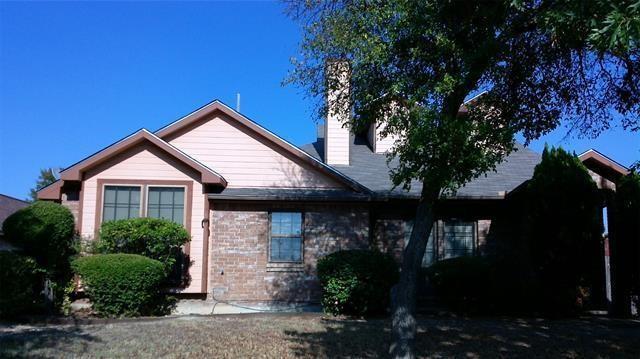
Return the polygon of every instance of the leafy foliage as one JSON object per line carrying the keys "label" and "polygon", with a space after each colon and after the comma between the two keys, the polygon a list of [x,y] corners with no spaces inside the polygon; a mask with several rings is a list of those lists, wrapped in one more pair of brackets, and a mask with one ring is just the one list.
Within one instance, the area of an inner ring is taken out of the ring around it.
{"label": "leafy foliage", "polygon": [[426,273],[437,297],[445,304],[453,309],[469,313],[478,312],[490,312],[495,309],[497,297],[504,296],[497,293],[505,283],[497,283],[498,270],[494,258],[486,257],[460,257],[440,261],[426,269]]}
{"label": "leafy foliage", "polygon": [[544,149],[541,162],[535,169],[533,177],[526,189],[525,227],[523,231],[526,249],[537,285],[534,295],[537,295],[542,310],[551,313],[568,313],[581,308],[590,290],[593,295],[597,284],[602,285],[602,243],[600,215],[601,196],[587,170],[577,157],[559,148]]}
{"label": "leafy foliage", "polygon": [[46,277],[52,281],[55,308],[59,309],[64,297],[64,289],[72,275],[70,264],[70,258],[76,254],[74,218],[70,211],[64,206],[52,202],[38,201],[16,212],[7,218],[3,224],[3,230],[6,240],[10,243],[23,250],[25,254],[35,259],[39,267],[45,271]]}
{"label": "leafy foliage", "polygon": [[138,255],[130,254],[105,254],[79,258],[73,262],[74,269],[81,279],[86,292],[92,303],[92,307],[99,315],[110,317],[161,314],[164,308],[162,304],[161,284],[165,278],[164,265],[158,261]]}
{"label": "leafy foliage", "polygon": [[32,201],[37,201],[37,191],[53,183],[57,180],[53,168],[49,168],[47,169],[41,169],[38,179],[37,179],[35,187],[30,190],[29,196]]}
{"label": "leafy foliage", "polygon": [[36,261],[32,258],[13,252],[6,251],[4,252],[0,251],[0,318],[14,318],[23,315],[36,313],[43,309],[43,299],[40,293],[44,282],[43,271],[39,269]]}
{"label": "leafy foliage", "polygon": [[389,303],[389,292],[391,288],[398,280],[398,267],[394,260],[388,255],[372,250],[348,250],[332,253],[318,260],[318,275],[322,288],[322,303],[324,310],[328,313],[335,315],[343,314],[362,315],[384,313]]}
{"label": "leafy foliage", "polygon": [[96,249],[98,253],[126,253],[142,255],[160,261],[163,265],[167,273],[172,271],[176,262],[182,251],[182,246],[190,240],[190,235],[182,225],[167,220],[154,218],[136,218],[104,222],[101,227]]}
{"label": "leafy foliage", "polygon": [[[632,1],[503,1],[477,2],[442,1],[349,1],[328,2],[292,2],[288,12],[305,27],[300,58],[294,60],[294,69],[287,81],[304,86],[311,97],[318,100],[318,114],[322,117],[337,104],[352,103],[355,109],[349,124],[358,133],[374,123],[382,129],[382,135],[396,134],[399,138],[389,157],[399,157],[400,163],[392,172],[395,183],[409,186],[412,179],[440,188],[452,190],[491,169],[513,149],[513,134],[520,132],[528,139],[533,139],[557,127],[562,119],[568,120],[584,134],[595,135],[617,122],[631,130],[639,130],[640,95],[639,24],[640,1]],[[349,62],[350,88],[341,89],[339,80],[325,79],[325,64],[337,59]],[[487,90],[465,107],[468,116],[458,116],[464,100]],[[325,103],[325,95],[328,90],[339,91],[339,95]]]}

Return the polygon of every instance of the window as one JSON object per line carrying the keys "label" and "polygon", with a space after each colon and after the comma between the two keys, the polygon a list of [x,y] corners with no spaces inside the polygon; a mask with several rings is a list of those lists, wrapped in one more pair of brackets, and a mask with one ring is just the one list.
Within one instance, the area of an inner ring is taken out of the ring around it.
{"label": "window", "polygon": [[148,187],[147,213],[147,217],[167,219],[179,224],[184,224],[185,191],[184,187]]}
{"label": "window", "polygon": [[270,261],[277,262],[302,262],[302,214],[298,212],[272,212],[270,216],[270,251],[269,255]]}
{"label": "window", "polygon": [[430,233],[426,249],[425,254],[422,261],[422,267],[428,267],[435,263],[437,259],[436,242],[434,234],[436,231],[436,224],[434,221],[434,225]]}
{"label": "window", "polygon": [[102,221],[106,221],[135,218],[140,216],[140,187],[134,186],[105,186],[104,189],[103,212]]}
{"label": "window", "polygon": [[473,222],[453,221],[448,221],[444,223],[443,235],[444,255],[443,259],[465,256],[469,256],[473,255],[474,249],[474,226]]}
{"label": "window", "polygon": [[[434,222],[432,229],[429,236],[427,245],[425,253],[422,262],[421,267],[428,267],[437,261],[436,241],[435,236],[436,231],[437,227],[437,222]],[[405,222],[405,227],[404,248],[408,245],[413,227],[414,221],[410,220]]]}

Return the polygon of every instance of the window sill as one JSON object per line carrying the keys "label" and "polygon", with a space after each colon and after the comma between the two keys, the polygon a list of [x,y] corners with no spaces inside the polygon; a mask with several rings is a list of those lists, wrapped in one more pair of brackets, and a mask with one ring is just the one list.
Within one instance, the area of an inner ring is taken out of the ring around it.
{"label": "window sill", "polygon": [[266,272],[304,272],[304,264],[302,263],[275,262],[274,262],[269,262],[266,266]]}

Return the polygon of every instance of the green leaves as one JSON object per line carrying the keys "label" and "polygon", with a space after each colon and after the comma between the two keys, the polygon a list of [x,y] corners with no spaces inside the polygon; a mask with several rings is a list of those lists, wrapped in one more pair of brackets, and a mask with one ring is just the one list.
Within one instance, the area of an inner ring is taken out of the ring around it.
{"label": "green leaves", "polygon": [[389,302],[389,292],[391,288],[398,280],[398,266],[390,256],[373,250],[347,250],[333,253],[321,258],[318,262],[318,275],[322,288],[322,305],[325,312],[335,315],[345,314],[352,315],[363,315],[380,313],[385,311]]}
{"label": "green leaves", "polygon": [[[304,2],[293,4],[291,10],[305,27],[300,56],[288,81],[303,86],[310,97],[317,99],[317,115],[323,119],[332,103],[325,101],[326,91],[332,87],[324,79],[325,62],[339,57],[351,63],[350,91],[346,95],[353,105],[353,115],[348,124],[356,134],[365,131],[372,125],[383,125],[385,134],[400,138],[389,157],[400,162],[393,169],[394,183],[407,187],[415,180],[452,190],[492,169],[513,150],[514,134],[520,133],[529,141],[549,132],[565,121],[585,135],[594,136],[615,124],[636,132],[640,127],[640,69],[638,0],[542,1],[500,1],[478,2],[440,1],[363,1]],[[482,91],[488,91],[464,113],[458,113],[465,100]],[[398,104],[403,110],[392,114],[388,109],[390,104]]]}
{"label": "green leaves", "polygon": [[104,222],[101,227],[96,249],[100,253],[129,253],[142,255],[160,261],[165,267],[166,272],[169,273],[175,269],[176,262],[182,251],[182,246],[190,240],[190,236],[184,227],[176,223],[162,219],[150,218],[135,218],[130,219]]}
{"label": "green leaves", "polygon": [[81,278],[86,291],[92,303],[92,307],[99,315],[108,317],[133,316],[157,314],[161,307],[161,295],[160,291],[162,282],[165,278],[164,265],[158,261],[137,255],[129,254],[108,254],[104,255],[94,255],[77,259],[72,263],[76,272]]}

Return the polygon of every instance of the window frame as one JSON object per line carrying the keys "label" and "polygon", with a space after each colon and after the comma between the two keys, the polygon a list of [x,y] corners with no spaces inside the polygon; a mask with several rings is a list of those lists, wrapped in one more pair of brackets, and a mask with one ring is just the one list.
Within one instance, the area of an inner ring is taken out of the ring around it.
{"label": "window frame", "polygon": [[143,196],[144,186],[140,184],[132,183],[133,184],[123,183],[119,183],[115,184],[109,183],[103,183],[101,190],[101,210],[99,216],[99,223],[101,224],[106,221],[104,219],[105,199],[106,191],[107,187],[136,187],[140,189],[140,196],[139,203],[138,218],[143,217],[144,211],[143,213],[144,200]]}
{"label": "window frame", "polygon": [[144,217],[151,218],[148,214],[149,210],[148,205],[149,207],[149,190],[152,188],[183,188],[184,192],[183,205],[183,221],[182,225],[187,228],[187,205],[188,189],[186,185],[178,185],[180,184],[172,185],[152,184],[144,185],[145,189],[145,206]]}
{"label": "window frame", "polygon": [[[186,180],[167,180],[123,179],[116,179],[98,178],[96,182],[96,199],[93,223],[93,232],[95,237],[99,237],[99,231],[102,224],[105,186],[130,186],[141,187],[141,217],[146,217],[147,197],[147,192],[146,187],[151,186],[165,187],[166,186],[181,186],[185,187],[185,220],[183,226],[191,236],[192,234],[192,229],[196,228],[192,224],[193,216],[194,196],[193,187],[200,184],[199,182]],[[189,253],[190,243],[188,242],[185,246],[185,253]]]}
{"label": "window frame", "polygon": [[[303,211],[295,209],[279,209],[277,210],[270,210],[268,213],[268,233],[267,256],[267,262],[270,263],[301,264],[304,263],[305,243],[305,214]],[[300,248],[300,261],[280,260],[273,260],[271,254],[272,241],[273,237],[272,228],[272,215],[275,213],[299,213],[301,218],[300,236],[274,236],[277,238],[300,238],[301,243]]]}
{"label": "window frame", "polygon": [[460,256],[445,258],[447,250],[446,240],[445,236],[447,224],[456,223],[471,224],[471,247],[472,245],[470,256],[477,256],[477,244],[478,238],[477,227],[477,220],[464,219],[458,218],[451,218],[447,219],[443,219],[442,222],[441,236],[442,252],[438,254],[442,257],[438,256],[438,261],[444,260],[446,259],[462,257]]}

